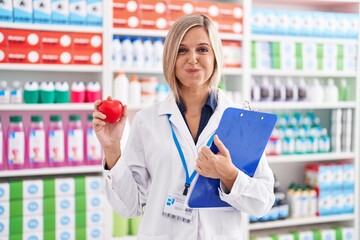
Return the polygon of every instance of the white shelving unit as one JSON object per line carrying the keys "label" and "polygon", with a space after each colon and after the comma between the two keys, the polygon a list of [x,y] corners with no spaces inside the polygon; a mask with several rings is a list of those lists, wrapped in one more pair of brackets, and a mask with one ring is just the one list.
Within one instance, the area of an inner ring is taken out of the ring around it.
{"label": "white shelving unit", "polygon": [[[257,35],[251,34],[250,22],[251,12],[254,7],[280,9],[332,11],[360,13],[360,0],[310,0],[298,1],[276,0],[233,0],[231,1],[242,4],[244,8],[244,35],[228,34],[221,34],[222,39],[227,40],[241,41],[243,50],[243,60],[241,69],[224,69],[224,78],[237,81],[235,88],[240,89],[243,99],[251,99],[251,80],[253,76],[285,77],[290,76],[294,77],[343,78],[350,78],[355,79],[355,99],[349,102],[327,103],[293,102],[266,102],[250,103],[253,108],[270,112],[300,110],[323,111],[330,111],[334,109],[353,109],[354,113],[353,128],[354,133],[353,142],[353,151],[349,152],[318,154],[268,156],[268,160],[275,173],[280,179],[284,179],[284,187],[290,179],[297,180],[302,178],[304,164],[312,162],[339,161],[346,160],[353,162],[356,170],[355,197],[355,210],[354,214],[296,219],[290,219],[279,221],[252,224],[248,222],[244,225],[245,239],[249,239],[249,236],[259,231],[266,232],[274,228],[279,229],[289,229],[304,226],[327,224],[345,224],[355,227],[356,234],[355,239],[360,239],[359,182],[360,171],[359,167],[360,155],[360,97],[360,61],[358,60],[356,72],[303,71],[275,70],[260,70],[251,68],[251,41],[262,41],[334,43],[339,44],[355,43],[358,47],[357,56],[360,56],[360,40],[298,37],[289,36]],[[22,81],[29,80],[49,80],[84,81],[101,80],[104,97],[112,94],[112,81],[114,72],[122,72],[134,74],[162,75],[162,69],[149,69],[121,68],[113,67],[111,63],[111,44],[113,35],[149,37],[166,37],[167,31],[141,29],[117,29],[113,28],[112,18],[113,14],[112,1],[103,1],[104,16],[102,28],[29,24],[1,23],[1,28],[53,31],[103,33],[103,66],[61,65],[0,64],[0,75],[7,80],[17,79]],[[78,167],[48,168],[36,170],[16,170],[0,172],[0,179],[70,174],[102,174],[101,166],[80,166]],[[81,104],[8,104],[0,105],[0,113],[13,111],[17,113],[33,111],[50,111],[61,112],[65,111],[92,112],[92,103]],[[106,208],[105,239],[112,239],[112,209]],[[135,112],[147,105],[129,105],[128,110]],[[122,237],[113,240],[134,240],[136,237]]]}

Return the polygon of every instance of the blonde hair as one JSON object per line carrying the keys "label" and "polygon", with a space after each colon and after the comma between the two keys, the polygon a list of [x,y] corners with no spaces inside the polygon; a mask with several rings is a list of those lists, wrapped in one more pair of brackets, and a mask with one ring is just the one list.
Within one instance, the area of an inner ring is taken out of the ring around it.
{"label": "blonde hair", "polygon": [[215,63],[214,70],[210,78],[209,85],[211,89],[216,89],[218,85],[221,78],[221,73],[223,62],[223,57],[221,40],[217,31],[211,19],[205,15],[199,14],[190,14],[184,16],[180,18],[173,24],[168,33],[164,43],[163,58],[163,70],[164,76],[169,85],[172,90],[177,101],[178,101],[181,93],[180,88],[179,82],[176,78],[175,73],[175,66],[177,58],[179,46],[184,36],[188,30],[194,27],[203,27],[206,31],[209,37],[212,49],[213,49],[215,58]]}

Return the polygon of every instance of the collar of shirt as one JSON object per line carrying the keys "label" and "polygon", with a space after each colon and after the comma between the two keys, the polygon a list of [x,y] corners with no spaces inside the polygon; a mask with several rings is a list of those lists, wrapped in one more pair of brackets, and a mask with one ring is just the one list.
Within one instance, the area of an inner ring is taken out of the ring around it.
{"label": "collar of shirt", "polygon": [[[199,126],[196,137],[194,141],[196,145],[198,138],[203,130],[207,124],[210,118],[214,112],[217,106],[216,92],[213,90],[211,90],[208,98],[203,107],[202,107],[200,119]],[[177,104],[186,124],[187,124],[187,122],[185,117],[186,107],[185,105],[180,98],[180,100]]]}

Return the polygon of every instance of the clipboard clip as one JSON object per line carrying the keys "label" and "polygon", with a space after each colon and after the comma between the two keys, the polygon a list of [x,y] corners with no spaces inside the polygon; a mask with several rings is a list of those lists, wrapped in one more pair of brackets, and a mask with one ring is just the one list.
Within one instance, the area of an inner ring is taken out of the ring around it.
{"label": "clipboard clip", "polygon": [[258,110],[254,109],[250,106],[250,102],[247,100],[245,100],[243,105],[244,107],[244,109],[251,111],[256,111]]}

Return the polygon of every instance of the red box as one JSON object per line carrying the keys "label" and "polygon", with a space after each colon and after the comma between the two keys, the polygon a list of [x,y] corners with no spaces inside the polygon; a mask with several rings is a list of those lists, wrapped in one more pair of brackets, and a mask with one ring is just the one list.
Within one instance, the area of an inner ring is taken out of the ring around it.
{"label": "red box", "polygon": [[102,49],[102,36],[101,34],[87,33],[74,33],[73,35],[72,33],[72,38],[73,48],[75,51],[80,49],[81,50],[88,50],[92,51],[93,50],[97,50]]}
{"label": "red box", "polygon": [[221,18],[228,19],[234,19],[242,20],[244,15],[243,6],[238,4],[226,3],[217,3],[219,4],[220,16]]}
{"label": "red box", "polygon": [[15,49],[13,48],[9,48],[8,51],[7,57],[9,63],[39,63],[40,61],[40,54],[38,50],[28,49],[19,48]]}
{"label": "red box", "polygon": [[0,47],[7,47],[7,40],[8,30],[3,28],[0,28]]}
{"label": "red box", "polygon": [[8,46],[10,49],[25,48],[30,48],[36,50],[40,49],[40,32],[38,31],[21,30],[17,30],[9,29],[8,32],[7,38]]}
{"label": "red box", "polygon": [[195,13],[203,14],[208,16],[214,21],[218,21],[218,19],[220,16],[220,8],[219,10],[220,5],[219,3],[213,2],[197,2],[195,8]]}
{"label": "red box", "polygon": [[59,49],[44,49],[41,54],[41,62],[45,64],[70,64],[72,61],[72,56],[71,52],[65,50]]}
{"label": "red box", "polygon": [[175,21],[179,18],[187,14],[191,14],[194,13],[195,9],[195,4],[193,1],[183,0],[171,0],[168,5],[169,13],[169,26],[172,26]]}
{"label": "red box", "polygon": [[117,28],[140,28],[140,19],[139,17],[141,14],[139,3],[138,1],[134,1],[132,0],[128,1],[124,0],[123,1],[117,0],[113,5],[113,26]]}
{"label": "red box", "polygon": [[140,3],[141,16],[140,20],[140,24],[143,29],[156,29],[161,30],[168,29],[168,10],[167,1],[165,0],[160,1],[156,2],[152,0],[142,0]]}
{"label": "red box", "polygon": [[72,38],[71,33],[61,32],[55,32],[43,31],[40,36],[41,48],[44,49],[52,49],[56,48],[57,49],[71,49],[72,47]]}
{"label": "red box", "polygon": [[7,52],[6,48],[0,47],[0,63],[7,63],[8,61],[7,56]]}
{"label": "red box", "polygon": [[102,63],[102,52],[100,51],[86,51],[82,50],[84,51],[76,51],[73,56],[73,63],[76,64],[84,64],[97,65],[101,65]]}

